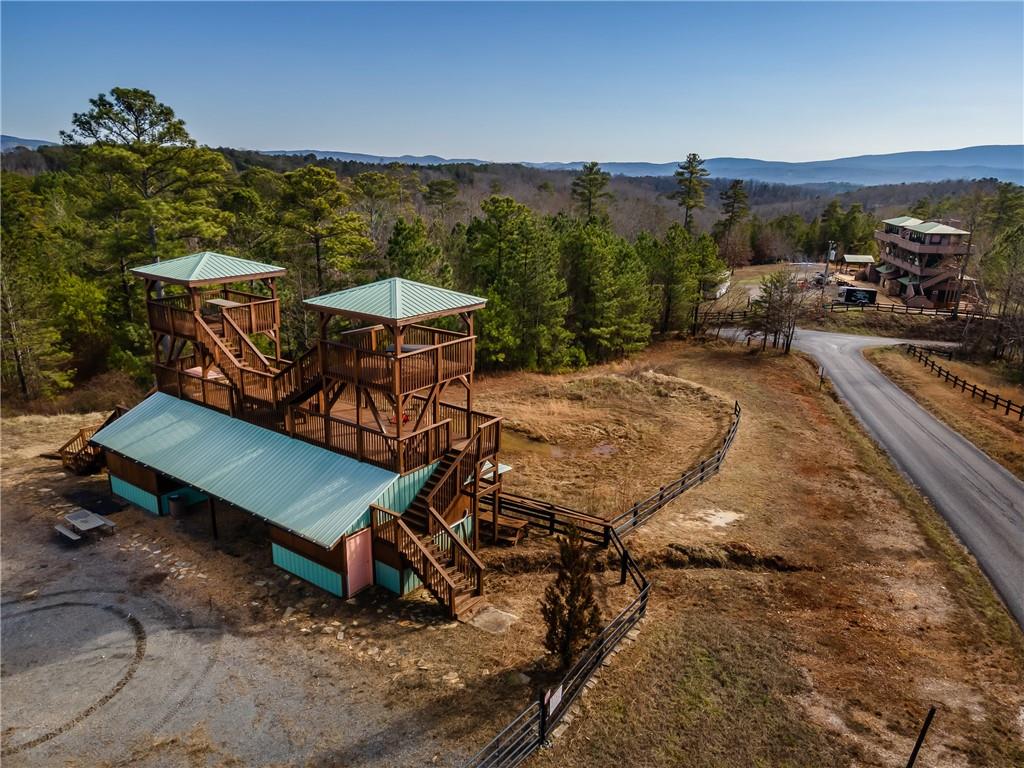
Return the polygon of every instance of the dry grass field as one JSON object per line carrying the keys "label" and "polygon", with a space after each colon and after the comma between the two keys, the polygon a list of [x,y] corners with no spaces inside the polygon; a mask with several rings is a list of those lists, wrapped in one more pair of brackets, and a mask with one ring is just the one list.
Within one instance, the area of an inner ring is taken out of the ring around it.
{"label": "dry grass field", "polygon": [[[1007,416],[1002,412],[993,410],[991,401],[985,403],[953,388],[950,384],[939,378],[921,362],[897,348],[884,348],[868,351],[867,358],[924,407],[1018,477],[1024,479],[1024,422],[1019,421],[1016,415]],[[1024,388],[1009,381],[997,371],[988,366],[939,359],[935,361],[956,375],[1016,403],[1024,403]]]}
{"label": "dry grass field", "polygon": [[[541,766],[897,765],[905,761],[930,704],[940,708],[921,761],[926,766],[1011,766],[1024,759],[1021,635],[972,561],[931,508],[912,490],[830,394],[818,391],[814,365],[802,357],[753,356],[740,347],[669,342],[624,365],[595,373],[635,377],[638,370],[697,384],[724,405],[736,396],[745,408],[739,436],[720,476],[672,504],[627,542],[655,584],[650,613],[638,642],[619,653],[564,736],[534,761]],[[564,489],[562,456],[547,456],[545,473],[530,477],[529,493],[558,500]],[[523,376],[486,379],[481,399],[493,408],[529,391]],[[573,455],[579,473],[586,462],[631,484],[636,465],[619,470],[606,457]],[[693,445],[648,459],[650,468],[692,462]],[[516,428],[525,433],[544,428],[540,409],[517,417]],[[518,469],[520,458],[513,447],[505,456]]]}
{"label": "dry grass field", "polygon": [[[628,361],[559,377],[516,373],[479,377],[477,407],[507,417],[502,462],[510,464],[509,489],[607,516],[676,475],[721,442],[734,398],[744,407],[740,432],[720,475],[671,504],[626,542],[655,586],[639,638],[614,657],[565,733],[531,762],[543,766],[887,766],[904,764],[928,706],[940,708],[919,765],[1008,767],[1024,763],[1024,643],[977,568],[931,508],[908,486],[827,390],[819,392],[815,366],[801,356],[760,355],[723,343],[664,342]],[[148,601],[223,633],[212,659],[196,655],[211,682],[154,732],[139,732],[112,706],[66,743],[88,751],[60,751],[58,740],[10,759],[13,765],[130,764],[101,753],[94,734],[105,734],[136,764],[250,764],[258,748],[280,765],[459,765],[553,677],[543,650],[538,601],[553,573],[554,543],[536,534],[517,547],[484,548],[490,603],[519,617],[504,636],[445,621],[423,594],[399,600],[374,590],[353,601],[337,601],[274,569],[258,526],[238,520],[215,545],[200,519],[189,525],[127,509],[117,514],[119,531],[73,561],[57,552],[49,530],[68,490],[105,487],[103,480],[63,477],[55,461],[43,458],[91,416],[4,419],[4,598],[73,586],[122,591],[127,599]],[[162,664],[141,670],[178,669],[180,636],[152,626],[149,641]],[[607,618],[629,597],[610,570],[597,575],[599,601]],[[311,711],[307,703],[326,694],[333,709]],[[195,723],[220,724],[198,734]]]}

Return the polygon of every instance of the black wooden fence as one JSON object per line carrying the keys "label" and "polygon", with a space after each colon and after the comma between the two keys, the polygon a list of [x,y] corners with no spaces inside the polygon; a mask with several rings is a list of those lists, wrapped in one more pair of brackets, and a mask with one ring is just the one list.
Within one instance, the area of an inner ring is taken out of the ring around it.
{"label": "black wooden fence", "polygon": [[[595,673],[646,613],[651,585],[620,538],[642,526],[658,510],[686,491],[717,473],[735,438],[741,415],[740,405],[736,401],[729,429],[720,447],[710,456],[703,459],[679,478],[609,521],[572,509],[532,498],[502,493],[497,501],[500,513],[526,520],[530,527],[552,534],[574,530],[586,540],[598,545],[614,548],[620,560],[620,584],[632,583],[637,595],[603,629],[583,654],[557,685],[542,692],[528,705],[489,743],[466,764],[464,768],[514,768],[546,742],[551,731],[560,723]],[[492,502],[482,500],[482,505],[489,509]]]}
{"label": "black wooden fence", "polygon": [[669,502],[691,488],[702,483],[710,477],[718,473],[738,430],[741,414],[741,408],[737,400],[734,405],[730,427],[720,447],[710,456],[703,458],[674,481],[662,487],[656,492],[638,502],[614,518],[610,522],[616,533],[623,537],[643,524],[654,514]]}
{"label": "black wooden fence", "polygon": [[[873,312],[909,315],[917,315],[952,318],[954,313],[951,309],[929,309],[917,307],[910,307],[900,304],[877,304],[858,305],[831,302],[820,306],[822,311],[835,313],[852,312]],[[746,322],[753,312],[749,308],[740,310],[710,311],[698,315],[692,331],[695,335],[699,327],[716,326]],[[996,320],[999,316],[986,313],[961,310],[955,313],[955,319],[967,321],[972,320]]]}
{"label": "black wooden fence", "polygon": [[900,304],[876,304],[855,305],[834,302],[829,304],[823,305],[823,309],[828,312],[870,311],[895,314],[953,317],[964,320],[993,320],[998,319],[997,315],[982,312],[963,310],[956,311],[943,308],[933,309],[918,307],[911,307]]}
{"label": "black wooden fence", "polygon": [[550,733],[562,720],[585,689],[587,683],[604,662],[618,647],[629,632],[646,613],[650,590],[650,584],[614,530],[609,527],[609,544],[618,551],[621,567],[621,584],[631,580],[638,593],[624,609],[609,622],[557,685],[542,692],[524,709],[489,743],[466,764],[465,768],[511,768],[518,765],[546,742]]}
{"label": "black wooden fence", "polygon": [[955,389],[959,388],[964,393],[969,393],[972,399],[980,398],[983,404],[992,401],[992,410],[1000,410],[1007,416],[1018,415],[1018,421],[1024,420],[1024,404],[1014,402],[1001,396],[997,393],[991,393],[987,390],[965,380],[935,362],[931,357],[941,352],[934,349],[922,348],[912,344],[903,345],[907,353],[920,361],[941,379],[943,379]]}

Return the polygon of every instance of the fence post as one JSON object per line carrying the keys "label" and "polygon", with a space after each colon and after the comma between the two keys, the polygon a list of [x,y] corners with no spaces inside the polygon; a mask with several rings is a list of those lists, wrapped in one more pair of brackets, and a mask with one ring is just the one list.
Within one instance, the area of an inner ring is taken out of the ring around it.
{"label": "fence post", "polygon": [[539,730],[538,741],[538,746],[544,745],[547,737],[547,722],[548,718],[547,707],[547,697],[545,689],[541,689],[538,694],[538,701],[540,708]]}

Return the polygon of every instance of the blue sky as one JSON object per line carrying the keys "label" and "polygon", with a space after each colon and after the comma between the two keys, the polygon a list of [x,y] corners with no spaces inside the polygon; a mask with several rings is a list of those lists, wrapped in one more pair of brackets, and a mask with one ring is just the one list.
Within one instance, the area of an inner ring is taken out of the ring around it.
{"label": "blue sky", "polygon": [[505,161],[531,160],[671,161],[695,150],[706,157],[730,155],[779,160],[808,160],[866,153],[1024,142],[1024,3],[909,3],[525,4],[25,3],[2,3],[2,131],[22,137],[54,139],[89,98],[116,85],[147,88],[175,109],[201,143],[264,149],[330,149],[382,154],[434,154]]}

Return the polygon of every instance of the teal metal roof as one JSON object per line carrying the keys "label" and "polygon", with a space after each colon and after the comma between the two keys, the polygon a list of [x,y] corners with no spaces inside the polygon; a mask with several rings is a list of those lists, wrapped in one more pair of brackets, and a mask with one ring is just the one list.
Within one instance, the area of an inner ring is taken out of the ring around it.
{"label": "teal metal roof", "polygon": [[216,284],[284,275],[286,269],[277,266],[212,252],[201,252],[186,256],[159,262],[130,270],[135,275],[185,285]]}
{"label": "teal metal roof", "polygon": [[920,284],[920,278],[916,276],[906,276],[898,278],[898,282],[906,286],[911,285],[916,285]]}
{"label": "teal metal roof", "polygon": [[364,526],[369,508],[399,476],[394,473],[248,423],[178,398],[157,392],[94,435],[91,441],[242,509],[321,546],[331,548],[347,533]]}
{"label": "teal metal roof", "polygon": [[895,271],[896,269],[893,265],[887,264],[883,264],[877,267],[876,271],[880,273],[885,274]]}
{"label": "teal metal roof", "polygon": [[842,258],[848,263],[856,263],[873,264],[875,261],[874,257],[870,255],[847,254]]}
{"label": "teal metal roof", "polygon": [[308,299],[303,303],[310,308],[379,321],[406,321],[428,316],[438,316],[481,308],[486,303],[486,299],[401,278],[391,278],[384,280]]}
{"label": "teal metal roof", "polygon": [[911,216],[902,216],[894,218],[883,220],[883,223],[895,226],[910,226],[922,223],[921,220]]}

